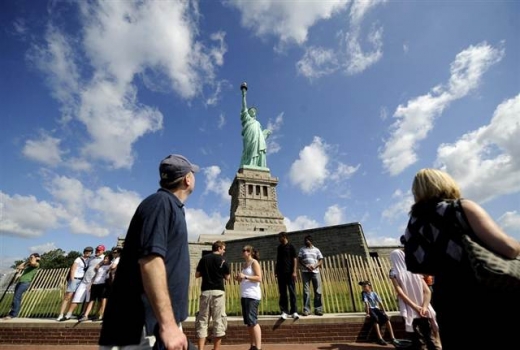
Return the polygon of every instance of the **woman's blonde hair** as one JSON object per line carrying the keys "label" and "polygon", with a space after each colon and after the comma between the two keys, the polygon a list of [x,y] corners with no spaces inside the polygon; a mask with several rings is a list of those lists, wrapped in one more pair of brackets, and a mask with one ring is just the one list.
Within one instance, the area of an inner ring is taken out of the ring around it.
{"label": "woman's blonde hair", "polygon": [[412,191],[416,203],[421,202],[428,201],[432,199],[437,199],[441,200],[450,199],[456,199],[461,198],[461,192],[459,186],[451,176],[445,172],[437,169],[426,168],[422,169],[415,175],[412,187]]}

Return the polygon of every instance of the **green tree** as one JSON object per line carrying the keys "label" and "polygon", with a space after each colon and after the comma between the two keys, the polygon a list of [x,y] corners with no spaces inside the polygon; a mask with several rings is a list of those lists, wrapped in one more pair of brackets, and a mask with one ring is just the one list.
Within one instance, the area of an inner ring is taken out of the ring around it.
{"label": "green tree", "polygon": [[[40,266],[43,269],[67,268],[71,266],[76,258],[82,255],[79,251],[71,251],[67,253],[59,248],[42,254],[41,253]],[[17,260],[11,268],[15,268],[25,260]]]}

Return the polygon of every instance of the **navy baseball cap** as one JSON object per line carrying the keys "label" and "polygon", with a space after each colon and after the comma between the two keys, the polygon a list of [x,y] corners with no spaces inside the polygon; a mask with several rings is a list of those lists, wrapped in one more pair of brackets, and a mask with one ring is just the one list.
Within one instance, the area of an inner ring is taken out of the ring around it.
{"label": "navy baseball cap", "polygon": [[159,168],[160,176],[161,180],[171,182],[175,180],[184,176],[190,172],[197,172],[201,169],[197,165],[190,163],[188,159],[181,155],[175,154],[171,154],[161,161]]}

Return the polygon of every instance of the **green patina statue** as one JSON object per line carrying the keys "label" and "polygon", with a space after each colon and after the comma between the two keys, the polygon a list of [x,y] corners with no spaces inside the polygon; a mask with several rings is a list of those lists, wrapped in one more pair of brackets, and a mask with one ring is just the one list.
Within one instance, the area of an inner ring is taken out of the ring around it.
{"label": "green patina statue", "polygon": [[240,167],[259,168],[267,168],[266,157],[266,140],[272,132],[267,129],[263,130],[260,123],[256,118],[256,107],[247,108],[246,98],[247,90],[247,83],[242,83],[240,88],[242,93],[242,104],[241,117],[243,144],[243,151],[241,159]]}

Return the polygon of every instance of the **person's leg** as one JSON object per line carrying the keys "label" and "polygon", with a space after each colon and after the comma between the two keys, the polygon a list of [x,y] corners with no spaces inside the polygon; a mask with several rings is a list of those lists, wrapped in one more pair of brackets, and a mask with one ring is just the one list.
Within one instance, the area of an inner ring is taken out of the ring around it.
{"label": "person's leg", "polygon": [[387,328],[390,334],[392,341],[395,341],[396,340],[391,323],[389,318],[387,318],[386,325]]}
{"label": "person's leg", "polygon": [[83,315],[80,319],[80,321],[85,320],[87,320],[91,310],[94,304],[95,300],[88,301],[86,309]]}
{"label": "person's leg", "polygon": [[322,288],[321,277],[319,273],[312,273],[312,280],[314,295],[314,305],[315,313],[318,315],[322,315],[323,313],[322,298]]}
{"label": "person's leg", "polygon": [[288,276],[287,287],[288,285],[290,304],[290,308],[289,312],[292,316],[293,315],[298,312],[298,310],[296,300],[296,296],[295,281],[292,277],[292,273]]}
{"label": "person's leg", "polygon": [[68,292],[66,292],[60,308],[60,312],[58,318],[59,319],[63,317],[66,311],[70,306],[71,301],[74,293]]}
{"label": "person's leg", "polygon": [[279,303],[280,311],[283,315],[283,313],[287,314],[289,312],[288,307],[287,288],[287,284],[286,275],[284,274],[280,274],[279,273],[278,278]]}
{"label": "person's leg", "polygon": [[195,322],[195,326],[197,341],[197,343],[199,350],[203,350],[207,336],[208,326],[209,320],[210,304],[211,298],[207,291],[202,292],[199,298],[199,311],[196,317]]}
{"label": "person's leg", "polygon": [[379,324],[376,321],[374,324],[374,328],[376,332],[376,337],[377,335],[378,339],[383,339],[380,328]]}
{"label": "person's leg", "polygon": [[310,286],[309,286],[311,278],[312,273],[304,272],[300,275],[302,275],[303,289],[303,299],[304,304],[303,309],[304,315],[310,313]]}
{"label": "person's leg", "polygon": [[262,346],[261,332],[261,328],[259,324],[258,323],[253,327],[251,327],[253,332],[254,345],[255,343],[256,345],[257,350],[261,350]]}
{"label": "person's leg", "polygon": [[17,317],[19,313],[21,306],[22,299],[23,295],[27,290],[29,288],[30,282],[20,282],[16,284],[12,304],[11,310],[9,314],[10,317]]}
{"label": "person's leg", "polygon": [[211,304],[211,317],[213,321],[213,333],[214,343],[213,350],[220,350],[221,338],[225,336],[227,328],[227,318],[225,304],[225,293],[222,291],[214,291]]}

